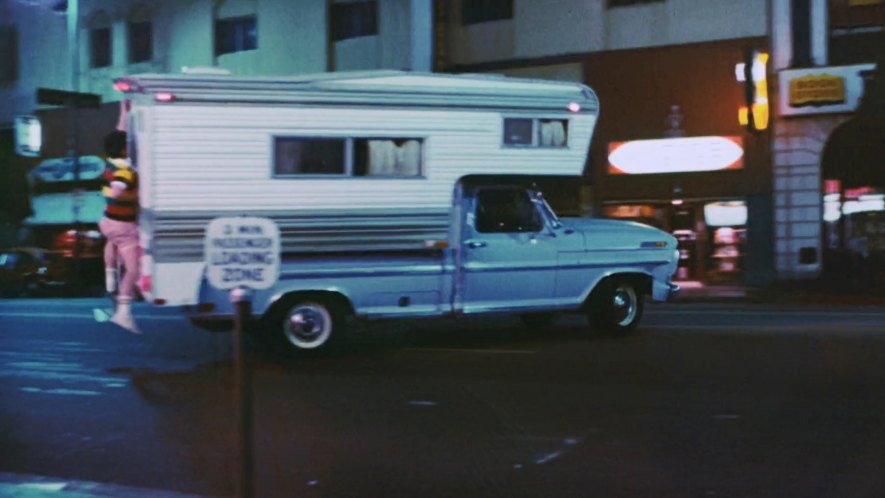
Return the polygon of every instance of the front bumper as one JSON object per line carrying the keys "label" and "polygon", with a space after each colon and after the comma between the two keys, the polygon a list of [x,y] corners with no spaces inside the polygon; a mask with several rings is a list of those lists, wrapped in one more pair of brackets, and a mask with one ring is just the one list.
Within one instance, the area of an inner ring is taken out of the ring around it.
{"label": "front bumper", "polygon": [[662,282],[654,281],[652,288],[652,300],[662,302],[671,301],[677,298],[681,290],[679,285],[668,282]]}

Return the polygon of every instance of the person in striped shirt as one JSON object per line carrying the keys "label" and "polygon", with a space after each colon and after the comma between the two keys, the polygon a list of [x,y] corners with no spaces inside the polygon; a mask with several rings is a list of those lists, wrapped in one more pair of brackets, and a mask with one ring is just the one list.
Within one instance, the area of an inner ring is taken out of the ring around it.
{"label": "person in striped shirt", "polygon": [[[106,166],[103,176],[104,184],[103,189],[106,205],[99,227],[106,240],[104,255],[106,288],[109,293],[117,292],[116,309],[110,321],[133,333],[140,333],[131,312],[131,306],[139,271],[139,238],[137,224],[139,206],[138,199],[138,174],[130,165],[127,152],[127,134],[121,131],[114,131],[105,136],[104,143],[106,158]],[[118,288],[117,262],[118,257],[122,260],[124,272]]]}

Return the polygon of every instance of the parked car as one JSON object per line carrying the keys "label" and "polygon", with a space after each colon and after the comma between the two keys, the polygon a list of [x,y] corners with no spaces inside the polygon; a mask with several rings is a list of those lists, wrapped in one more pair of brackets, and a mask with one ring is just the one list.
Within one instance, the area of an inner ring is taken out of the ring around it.
{"label": "parked car", "polygon": [[11,297],[44,293],[52,288],[63,287],[67,285],[70,274],[70,265],[61,253],[40,248],[26,247],[20,247],[0,250],[0,296]]}

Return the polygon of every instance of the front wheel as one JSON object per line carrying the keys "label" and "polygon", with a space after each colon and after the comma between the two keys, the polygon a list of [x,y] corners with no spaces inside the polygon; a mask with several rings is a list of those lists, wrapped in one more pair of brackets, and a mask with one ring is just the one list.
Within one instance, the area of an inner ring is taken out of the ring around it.
{"label": "front wheel", "polygon": [[613,335],[624,335],[637,327],[643,312],[644,304],[643,295],[638,292],[634,284],[626,280],[613,280],[603,283],[592,303],[589,318],[590,323],[593,328]]}
{"label": "front wheel", "polygon": [[296,354],[325,353],[333,350],[344,344],[347,334],[346,312],[343,306],[331,299],[292,297],[279,304],[268,317],[268,326],[275,339],[287,352]]}

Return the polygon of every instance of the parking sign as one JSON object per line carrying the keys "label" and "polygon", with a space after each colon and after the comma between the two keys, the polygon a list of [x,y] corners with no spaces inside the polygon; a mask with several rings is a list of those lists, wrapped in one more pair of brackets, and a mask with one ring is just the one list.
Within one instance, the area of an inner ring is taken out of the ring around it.
{"label": "parking sign", "polygon": [[278,279],[280,267],[280,237],[278,227],[271,219],[252,217],[228,217],[213,219],[207,227],[204,248],[204,255],[207,266],[207,275],[210,285],[218,289],[225,290],[241,287],[256,289],[267,289],[274,285]]}

